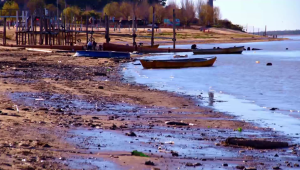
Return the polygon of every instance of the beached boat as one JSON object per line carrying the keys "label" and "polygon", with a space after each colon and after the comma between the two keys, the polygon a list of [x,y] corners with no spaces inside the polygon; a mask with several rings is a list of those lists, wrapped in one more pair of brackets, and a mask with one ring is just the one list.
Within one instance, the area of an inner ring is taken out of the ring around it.
{"label": "beached boat", "polygon": [[193,52],[195,55],[208,54],[241,54],[243,52],[244,48],[244,46],[239,46],[241,47],[237,47],[223,48],[207,49],[197,49],[193,50]]}
{"label": "beached boat", "polygon": [[104,51],[77,51],[74,56],[79,57],[85,57],[102,58],[117,58],[126,59],[130,59],[130,53],[126,52],[120,52]]}
{"label": "beached boat", "polygon": [[162,53],[179,52],[192,52],[192,50],[190,49],[181,49],[163,48],[154,48],[140,47],[136,47],[127,45],[123,45],[108,43],[103,43],[103,50],[108,51],[115,51],[130,52],[137,51],[141,53]]}
{"label": "beached boat", "polygon": [[179,59],[161,60],[157,60],[141,59],[140,61],[143,67],[147,69],[156,68],[176,68],[195,67],[208,67],[213,65],[217,58],[218,57],[213,57],[211,58],[197,58],[183,59]]}
{"label": "beached boat", "polygon": [[145,46],[143,45],[139,47],[148,48],[158,48],[159,46],[159,44],[155,45],[151,46],[152,45],[148,46]]}

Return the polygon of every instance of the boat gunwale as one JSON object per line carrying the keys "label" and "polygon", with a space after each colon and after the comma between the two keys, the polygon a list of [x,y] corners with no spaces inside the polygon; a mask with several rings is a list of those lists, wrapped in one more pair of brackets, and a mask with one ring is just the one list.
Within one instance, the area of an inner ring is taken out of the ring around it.
{"label": "boat gunwale", "polygon": [[140,59],[140,61],[151,62],[203,62],[212,60],[218,57],[208,57],[206,58],[193,58],[185,59],[187,58],[183,59],[178,59],[162,60],[158,60],[144,59]]}

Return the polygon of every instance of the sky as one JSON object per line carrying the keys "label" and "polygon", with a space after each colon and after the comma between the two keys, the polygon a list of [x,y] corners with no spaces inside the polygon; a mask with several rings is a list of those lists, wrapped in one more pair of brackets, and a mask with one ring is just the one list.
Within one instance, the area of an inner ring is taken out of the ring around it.
{"label": "sky", "polygon": [[[220,8],[221,14],[222,19],[227,19],[233,22],[232,23],[241,25],[245,27],[248,25],[248,31],[253,31],[253,26],[256,33],[260,28],[260,31],[265,29],[265,24],[268,31],[275,30],[291,30],[300,29],[300,0],[214,0],[214,6],[218,6]],[[180,2],[182,0],[176,0],[176,2]],[[193,0],[195,3],[199,0]]]}

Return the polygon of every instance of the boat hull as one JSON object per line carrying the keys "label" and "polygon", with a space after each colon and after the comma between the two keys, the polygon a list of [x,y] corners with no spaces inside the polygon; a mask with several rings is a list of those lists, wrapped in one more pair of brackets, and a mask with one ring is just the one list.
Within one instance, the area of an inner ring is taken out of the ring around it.
{"label": "boat hull", "polygon": [[103,43],[103,50],[108,51],[114,51],[131,52],[136,51],[144,53],[162,53],[179,52],[192,52],[192,50],[190,49],[181,49],[163,48],[158,48],[140,47],[136,47],[136,48],[132,46],[122,45],[115,44],[109,43]]}
{"label": "boat hull", "polygon": [[193,52],[195,55],[210,54],[241,54],[243,52],[244,48],[244,46],[240,46],[242,47],[232,47],[228,48],[212,49],[199,49],[193,50]]}
{"label": "boat hull", "polygon": [[126,59],[130,59],[130,53],[126,52],[118,52],[102,51],[77,51],[74,56],[79,57],[85,57],[102,58],[117,58]]}
{"label": "boat hull", "polygon": [[156,68],[176,68],[195,67],[208,67],[213,66],[214,62],[215,62],[217,57],[213,57],[215,58],[207,59],[189,59],[165,60],[143,60],[141,59],[140,61],[143,67],[147,69]]}
{"label": "boat hull", "polygon": [[156,48],[156,50],[159,46],[159,44],[151,46],[141,46],[144,48]]}

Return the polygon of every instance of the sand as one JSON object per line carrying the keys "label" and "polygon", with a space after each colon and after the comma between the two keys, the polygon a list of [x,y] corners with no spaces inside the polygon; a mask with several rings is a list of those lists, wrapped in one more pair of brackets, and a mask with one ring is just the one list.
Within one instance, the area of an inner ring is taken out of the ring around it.
{"label": "sand", "polygon": [[[298,145],[282,150],[254,150],[250,148],[240,148],[224,147],[220,143],[230,136],[236,136],[250,138],[266,138],[274,140],[293,142],[288,138],[267,128],[257,127],[253,124],[239,120],[233,116],[204,107],[195,99],[190,97],[163,91],[153,90],[137,84],[130,84],[122,78],[123,64],[130,61],[104,59],[76,58],[69,54],[30,52],[21,49],[3,48],[0,52],[0,148],[1,152],[0,161],[0,169],[149,169],[153,168],[166,169],[182,169],[191,168],[187,165],[198,163],[205,169],[220,168],[231,169],[238,165],[249,167],[254,166],[260,169],[265,168],[269,169],[280,163],[282,167],[297,166],[299,150]],[[131,156],[132,150],[138,150],[150,156],[148,157]],[[176,126],[165,124],[170,121],[185,123],[189,125]],[[154,166],[144,164],[149,160],[154,161]],[[137,136],[125,136],[132,131]],[[237,128],[241,128],[244,132],[238,132]],[[279,158],[273,155],[279,154]]]}

